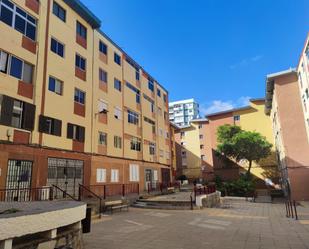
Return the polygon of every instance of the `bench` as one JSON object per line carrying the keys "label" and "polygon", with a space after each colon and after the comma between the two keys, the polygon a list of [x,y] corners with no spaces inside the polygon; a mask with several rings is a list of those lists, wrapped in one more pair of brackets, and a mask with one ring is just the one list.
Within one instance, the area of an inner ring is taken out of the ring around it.
{"label": "bench", "polygon": [[168,187],[167,189],[167,193],[170,194],[175,193],[175,188],[173,187]]}
{"label": "bench", "polygon": [[106,211],[110,210],[110,211],[112,214],[114,209],[115,210],[120,209],[120,211],[124,208],[126,208],[128,212],[129,205],[127,201],[123,200],[116,200],[114,201],[108,201],[104,203],[104,211]]}

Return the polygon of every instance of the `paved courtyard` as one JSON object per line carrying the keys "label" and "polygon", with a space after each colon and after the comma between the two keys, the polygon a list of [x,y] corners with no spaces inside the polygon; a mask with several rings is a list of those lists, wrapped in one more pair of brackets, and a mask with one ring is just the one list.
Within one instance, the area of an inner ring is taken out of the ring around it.
{"label": "paved courtyard", "polygon": [[261,249],[265,248],[270,249],[298,249],[309,248],[309,208],[299,208],[299,212],[301,220],[297,221],[285,217],[285,207],[281,204],[271,204],[253,203],[241,201],[231,201],[231,207],[227,209],[207,209],[191,211],[175,211],[136,209],[131,208],[129,212],[125,212],[117,213],[111,216],[104,217],[99,221],[92,225],[92,232],[84,236],[85,249],[93,249],[97,248],[104,249],[193,249],[197,248],[218,249],[244,249]]}

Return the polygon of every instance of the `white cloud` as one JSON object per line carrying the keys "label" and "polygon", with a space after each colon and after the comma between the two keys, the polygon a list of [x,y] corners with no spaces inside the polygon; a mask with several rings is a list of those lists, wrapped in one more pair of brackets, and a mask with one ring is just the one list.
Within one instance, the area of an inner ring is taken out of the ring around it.
{"label": "white cloud", "polygon": [[249,65],[249,64],[257,62],[263,58],[265,56],[261,55],[256,55],[254,56],[249,58],[245,58],[238,62],[234,64],[230,65],[230,69],[234,70],[235,69],[240,67],[244,67]]}
{"label": "white cloud", "polygon": [[214,113],[229,110],[236,108],[246,106],[249,104],[249,100],[252,98],[248,96],[243,96],[233,101],[228,101],[216,100],[206,103],[201,104],[200,107],[200,112],[201,116],[203,116]]}

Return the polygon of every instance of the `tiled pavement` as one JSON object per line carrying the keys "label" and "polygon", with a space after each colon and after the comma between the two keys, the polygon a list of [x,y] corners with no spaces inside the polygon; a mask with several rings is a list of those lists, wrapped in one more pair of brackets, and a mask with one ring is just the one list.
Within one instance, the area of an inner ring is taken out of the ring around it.
{"label": "tiled pavement", "polygon": [[269,204],[253,203],[241,201],[231,201],[231,208],[227,209],[207,209],[191,211],[174,211],[135,209],[131,208],[129,212],[121,212],[108,217],[105,217],[100,221],[92,225],[92,233],[84,235],[85,249],[92,249],[98,248],[103,249],[193,249],[197,248],[218,249],[245,249],[284,249],[288,248],[293,249],[298,249],[309,248],[309,208],[299,208],[301,221],[296,221],[285,217],[285,207],[281,204]]}

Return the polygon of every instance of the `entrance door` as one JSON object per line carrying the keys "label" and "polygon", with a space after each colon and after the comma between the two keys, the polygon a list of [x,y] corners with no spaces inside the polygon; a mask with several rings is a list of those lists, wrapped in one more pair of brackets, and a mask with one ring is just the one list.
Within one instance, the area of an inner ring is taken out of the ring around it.
{"label": "entrance door", "polygon": [[[78,194],[79,184],[83,184],[83,161],[77,160],[66,159],[56,158],[48,158],[48,177],[47,181],[48,185],[55,185],[64,190],[69,194],[77,198]],[[61,197],[63,194],[56,191],[56,197]]]}
{"label": "entrance door", "polygon": [[147,190],[152,187],[152,170],[150,169],[145,169],[145,189]]}
{"label": "entrance door", "polygon": [[5,197],[7,201],[13,201],[28,200],[30,196],[29,197],[30,192],[32,175],[32,164],[34,164],[30,161],[16,160],[8,160],[8,169],[6,185],[6,189],[8,189],[6,192],[6,197]]}
{"label": "entrance door", "polygon": [[162,167],[161,171],[162,177],[162,183],[167,184],[171,183],[170,182],[170,170],[168,169],[163,169]]}

